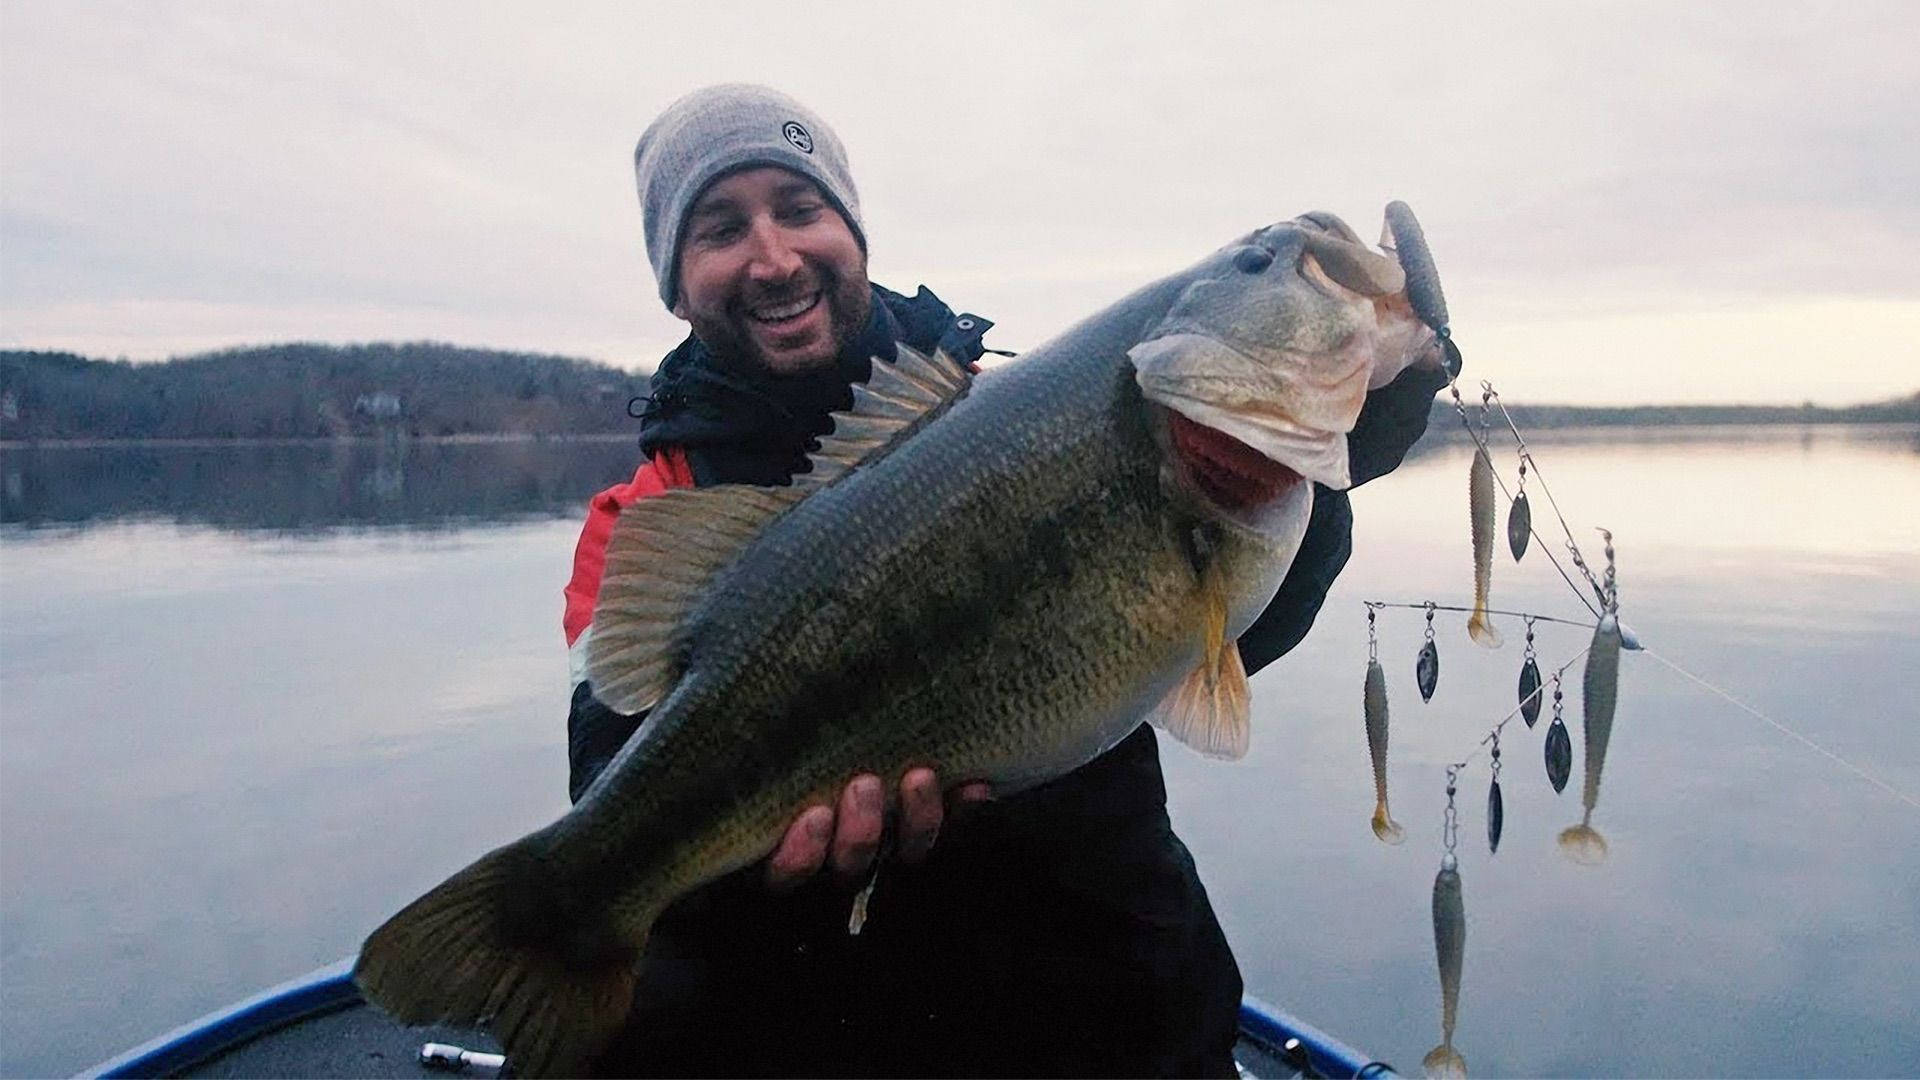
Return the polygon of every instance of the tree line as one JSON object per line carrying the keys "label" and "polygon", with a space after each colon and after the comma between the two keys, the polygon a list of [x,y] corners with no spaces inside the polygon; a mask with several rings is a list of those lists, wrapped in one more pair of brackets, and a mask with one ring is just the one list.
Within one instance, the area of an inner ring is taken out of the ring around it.
{"label": "tree line", "polygon": [[[307,439],[393,434],[419,438],[467,435],[584,435],[638,431],[627,404],[647,392],[647,377],[595,361],[542,354],[465,348],[431,342],[352,345],[287,344],[231,349],[152,363],[94,359],[63,352],[0,351],[0,440],[139,439]],[[1920,391],[1906,397],[1849,407],[1735,405],[1511,406],[1517,419],[1533,428],[1605,425],[1920,422]],[[1431,428],[1444,431],[1454,419],[1452,403],[1443,396],[1435,400]]]}
{"label": "tree line", "polygon": [[301,439],[395,434],[418,438],[469,435],[574,435],[638,431],[627,404],[647,391],[647,377],[598,362],[560,356],[466,348],[424,342],[353,345],[289,344],[239,348],[149,363],[95,359],[64,352],[0,351],[0,440],[123,439]]}
{"label": "tree line", "polygon": [[[1808,402],[1800,405],[1650,405],[1616,406],[1508,405],[1517,423],[1534,429],[1588,426],[1654,426],[1837,423],[1920,423],[1920,391],[1912,394],[1882,401],[1838,407],[1818,406]],[[1452,402],[1444,397],[1436,399],[1430,425],[1437,427],[1448,421],[1458,423]],[[1470,415],[1477,415],[1478,399],[1465,393]]]}

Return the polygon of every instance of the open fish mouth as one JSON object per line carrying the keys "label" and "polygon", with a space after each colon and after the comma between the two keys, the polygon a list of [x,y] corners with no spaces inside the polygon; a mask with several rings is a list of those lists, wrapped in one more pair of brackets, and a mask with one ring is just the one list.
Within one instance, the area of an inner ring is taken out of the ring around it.
{"label": "open fish mouth", "polygon": [[1298,542],[1312,508],[1312,492],[1306,476],[1224,431],[1195,421],[1171,407],[1166,410],[1166,435],[1177,476],[1183,485],[1210,503],[1216,516],[1272,543]]}
{"label": "open fish mouth", "polygon": [[[1148,397],[1159,402],[1188,423],[1213,432],[1255,452],[1292,474],[1340,489],[1350,485],[1344,429],[1327,429],[1300,421],[1299,411],[1271,398],[1250,398],[1242,392],[1244,384],[1229,371],[1214,375],[1197,373],[1164,380],[1141,370],[1140,381]],[[1161,348],[1178,354],[1181,367],[1208,357],[1235,363],[1239,353],[1223,342],[1197,335],[1179,335],[1156,339],[1134,350],[1136,362],[1151,363]]]}
{"label": "open fish mouth", "polygon": [[[1144,394],[1193,423],[1220,433],[1306,478],[1340,490],[1351,485],[1346,435],[1354,425],[1369,391],[1384,386],[1415,363],[1438,367],[1445,357],[1430,308],[1445,313],[1430,257],[1403,203],[1389,208],[1381,252],[1365,247],[1341,220],[1330,214],[1312,214],[1258,231],[1215,255],[1212,271],[1191,284],[1147,338],[1128,351]],[[1394,244],[1403,235],[1417,242]]]}
{"label": "open fish mouth", "polygon": [[1243,510],[1272,502],[1304,479],[1301,474],[1226,433],[1197,422],[1179,412],[1169,412],[1169,438],[1191,484],[1218,506],[1232,510]]}

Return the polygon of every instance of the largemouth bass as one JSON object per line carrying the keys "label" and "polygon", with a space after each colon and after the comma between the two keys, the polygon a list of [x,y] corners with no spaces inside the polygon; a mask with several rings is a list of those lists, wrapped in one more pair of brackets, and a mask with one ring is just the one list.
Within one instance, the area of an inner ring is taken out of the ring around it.
{"label": "largemouth bass", "polygon": [[852,776],[930,766],[950,783],[979,779],[1010,793],[1061,775],[1100,755],[1148,717],[1205,754],[1236,757],[1248,747],[1248,690],[1234,641],[1273,597],[1296,552],[1312,506],[1312,481],[1348,487],[1346,439],[1367,393],[1414,362],[1441,364],[1443,352],[1406,297],[1407,268],[1362,244],[1332,215],[1311,215],[1258,230],[1084,321],[1005,368],[974,380],[947,359],[902,352],[897,364],[879,362],[805,472],[788,488],[720,487],[669,492],[626,509],[611,540],[586,668],[595,695],[615,710],[651,714],[568,815],[485,856],[395,915],[366,940],[354,976],[369,998],[407,1022],[491,1023],[518,1075],[574,1074],[587,1068],[625,1019],[652,923],[678,897],[768,855],[801,808],[828,803]]}

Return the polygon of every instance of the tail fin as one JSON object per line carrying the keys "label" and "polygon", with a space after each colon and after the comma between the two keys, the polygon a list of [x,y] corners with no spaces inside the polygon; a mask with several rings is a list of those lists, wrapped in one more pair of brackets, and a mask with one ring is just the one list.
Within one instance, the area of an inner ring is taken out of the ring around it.
{"label": "tail fin", "polygon": [[1423,1069],[1426,1076],[1432,1078],[1465,1078],[1467,1075],[1465,1059],[1446,1042],[1428,1053],[1423,1060]]}
{"label": "tail fin", "polygon": [[1377,804],[1371,823],[1373,831],[1378,839],[1391,845],[1400,845],[1404,839],[1404,829],[1390,818],[1387,806],[1384,801]]}
{"label": "tail fin", "polygon": [[1584,865],[1597,865],[1606,859],[1608,850],[1605,838],[1587,823],[1583,822],[1563,830],[1559,835],[1558,842],[1561,851],[1572,861]]}
{"label": "tail fin", "polygon": [[1499,648],[1504,640],[1491,623],[1484,608],[1477,605],[1468,622],[1468,631],[1472,641],[1487,648]]}
{"label": "tail fin", "polygon": [[405,1023],[487,1024],[500,1040],[516,1076],[579,1075],[612,1038],[631,1010],[635,974],[642,945],[618,937],[606,904],[583,920],[591,905],[568,902],[569,895],[530,849],[540,841],[537,834],[492,852],[403,909],[369,936],[356,963],[353,977],[367,998]]}

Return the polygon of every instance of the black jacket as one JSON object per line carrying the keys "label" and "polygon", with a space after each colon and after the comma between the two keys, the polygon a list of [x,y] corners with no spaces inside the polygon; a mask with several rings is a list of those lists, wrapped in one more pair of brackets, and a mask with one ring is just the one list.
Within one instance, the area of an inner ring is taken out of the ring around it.
{"label": "black jacket", "polygon": [[[966,810],[946,828],[923,866],[884,865],[862,935],[846,934],[849,894],[822,878],[790,895],[771,895],[755,866],[685,898],[662,917],[650,940],[631,1025],[602,1064],[607,1071],[651,1075],[1231,1075],[1241,978],[1187,850],[1170,828],[1155,734],[1144,725],[1103,757],[1050,784]],[[736,370],[689,337],[656,373],[641,442],[649,453],[671,444],[685,448],[697,483],[785,483],[802,464],[810,440],[830,430],[829,412],[851,406],[850,381],[867,378],[869,355],[891,355],[895,340],[926,350],[939,345],[965,363],[979,358],[986,319],[954,313],[924,288],[910,298],[876,287],[873,319],[832,372],[782,377]],[[1303,548],[1275,601],[1240,641],[1250,673],[1290,649],[1303,636],[1350,551],[1350,513],[1345,494],[1321,489]],[[569,728],[575,799],[641,722],[600,706],[583,684],[576,692]]]}

